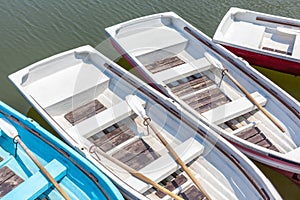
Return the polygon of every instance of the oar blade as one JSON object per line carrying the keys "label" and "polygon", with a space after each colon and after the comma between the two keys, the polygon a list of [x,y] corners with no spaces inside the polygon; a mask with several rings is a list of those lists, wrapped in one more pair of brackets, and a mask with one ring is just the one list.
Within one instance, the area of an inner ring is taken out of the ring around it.
{"label": "oar blade", "polygon": [[125,97],[127,103],[132,110],[139,116],[145,119],[146,118],[148,118],[146,114],[146,112],[141,101],[137,96],[133,95],[128,95],[127,97],[126,95],[126,99]]}
{"label": "oar blade", "polygon": [[2,129],[2,130],[5,134],[11,138],[13,138],[17,136],[18,135],[18,131],[17,130],[7,119],[1,118],[0,119],[0,129]]}
{"label": "oar blade", "polygon": [[204,55],[211,64],[215,66],[215,67],[220,69],[223,70],[224,70],[224,67],[222,63],[215,57],[209,53],[207,52],[205,52]]}

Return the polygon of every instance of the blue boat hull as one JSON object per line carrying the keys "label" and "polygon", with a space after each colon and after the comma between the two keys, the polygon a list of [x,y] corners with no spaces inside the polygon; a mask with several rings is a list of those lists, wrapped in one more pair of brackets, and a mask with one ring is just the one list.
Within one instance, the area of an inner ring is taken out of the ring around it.
{"label": "blue boat hull", "polygon": [[[66,192],[71,199],[124,199],[112,182],[98,169],[94,166],[82,156],[44,129],[37,123],[14,110],[2,102],[0,102],[0,118],[12,125],[17,131],[21,139],[53,177]],[[3,199],[34,199],[38,198],[55,199],[64,199],[61,195],[45,177],[19,144],[18,144],[11,138],[7,134],[4,127],[0,128],[0,161],[0,196]]]}

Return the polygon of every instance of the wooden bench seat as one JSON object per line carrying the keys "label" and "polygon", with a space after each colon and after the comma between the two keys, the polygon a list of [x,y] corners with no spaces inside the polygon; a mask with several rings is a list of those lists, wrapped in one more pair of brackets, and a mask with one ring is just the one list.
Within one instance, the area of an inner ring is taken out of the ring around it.
{"label": "wooden bench seat", "polygon": [[[2,200],[20,199],[24,199],[33,200],[40,196],[40,195],[52,186],[52,185],[43,174],[39,171],[38,171],[22,183],[17,187],[2,198]],[[46,170],[51,174],[53,178],[57,181],[61,180],[66,174],[67,172],[67,168],[58,161],[54,159],[49,163],[45,166]]]}
{"label": "wooden bench seat", "polygon": [[[167,154],[163,155],[138,171],[140,172],[148,177],[155,182],[159,182],[180,168],[180,166],[168,152]],[[194,159],[202,154],[204,147],[198,142],[194,138],[190,138],[184,142],[176,147],[174,147],[175,152],[177,153],[184,163],[188,163]],[[125,180],[126,182],[140,192],[144,192],[151,187],[150,185],[132,176]]]}
{"label": "wooden bench seat", "polygon": [[199,72],[205,71],[209,69],[211,65],[206,58],[202,58],[192,62],[186,63],[180,65],[154,74],[155,79],[167,83],[192,75],[196,73],[201,73]]}
{"label": "wooden bench seat", "polygon": [[[201,114],[211,123],[218,124],[220,124],[227,121],[247,113],[256,109],[256,107],[251,101],[246,98],[248,97],[242,97],[240,98],[232,101],[207,111]],[[263,106],[266,104],[267,100],[261,95],[257,92],[255,92],[251,94],[259,104]]]}
{"label": "wooden bench seat", "polygon": [[[133,112],[129,105],[128,105],[126,101],[121,101],[112,107],[108,108],[97,114],[85,120],[80,122],[69,128],[66,131],[71,134],[79,134],[84,137],[87,138],[96,133],[100,130],[102,130],[130,116]],[[146,105],[144,104],[146,103],[141,100],[141,104]]]}

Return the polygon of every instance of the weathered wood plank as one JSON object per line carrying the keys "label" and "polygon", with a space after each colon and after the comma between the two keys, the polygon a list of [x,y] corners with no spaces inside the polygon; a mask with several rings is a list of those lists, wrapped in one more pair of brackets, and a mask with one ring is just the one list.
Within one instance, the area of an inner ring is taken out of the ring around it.
{"label": "weathered wood plank", "polygon": [[228,102],[229,102],[228,98],[222,94],[221,94],[214,96],[206,98],[206,99],[193,106],[192,107],[197,111],[200,113],[201,113],[214,108],[218,106],[222,105]]}
{"label": "weathered wood plank", "polygon": [[261,134],[259,133],[247,139],[247,141],[248,141],[252,143],[256,144],[266,139],[267,138],[263,135],[265,134]]}
{"label": "weathered wood plank", "polygon": [[261,141],[255,144],[257,144],[258,145],[266,148],[270,148],[272,145],[271,141],[270,143],[269,140],[266,139]]}
{"label": "weathered wood plank", "polygon": [[136,170],[138,170],[144,167],[153,161],[160,157],[161,156],[157,153],[151,148],[150,148],[139,154],[134,157],[126,162],[124,163]]}
{"label": "weathered wood plank", "polygon": [[[166,184],[165,188],[169,190],[169,191],[173,191],[174,190],[183,184],[187,181],[187,178],[182,174],[181,174],[171,181],[168,181]],[[164,198],[162,197],[166,196],[166,194],[160,191],[157,191],[155,194],[160,198]]]}
{"label": "weathered wood plank", "polygon": [[[131,138],[134,137],[134,133],[129,129],[128,131],[125,131],[112,138],[101,145],[99,147],[105,152],[106,152],[119,145]],[[98,146],[97,143],[96,145]]]}
{"label": "weathered wood plank", "polygon": [[205,195],[199,190],[198,190],[196,186],[192,185],[192,186],[188,188],[188,189],[178,195],[180,196],[184,199],[189,199],[198,200],[207,199]]}
{"label": "weathered wood plank", "polygon": [[259,130],[255,128],[254,128],[250,129],[250,130],[235,134],[237,135],[235,136],[237,136],[243,139],[247,139],[246,140],[258,134],[259,134]]}
{"label": "weathered wood plank", "polygon": [[9,167],[5,166],[4,167],[0,169],[0,198],[1,198],[16,187],[17,186],[25,180],[22,179],[12,171]]}
{"label": "weathered wood plank", "polygon": [[117,159],[122,162],[126,162],[139,154],[150,148],[150,146],[145,142],[141,139],[140,139],[135,142],[125,147],[121,150],[114,154],[113,157]]}
{"label": "weathered wood plank", "polygon": [[145,66],[150,72],[155,73],[171,68],[172,68],[185,63],[185,62],[178,57],[176,56],[172,57],[166,58],[165,59],[157,61],[153,63],[146,66]]}
{"label": "weathered wood plank", "polygon": [[188,81],[177,80],[176,82],[178,83],[178,84],[174,86],[174,83],[172,83],[168,84],[168,87],[173,91],[171,92],[177,93],[183,90],[188,88],[197,86],[199,84],[205,83],[210,81],[212,81],[205,76],[197,77],[190,76],[194,78],[191,78],[187,77]]}
{"label": "weathered wood plank", "polygon": [[268,149],[273,150],[279,152],[280,152],[277,148],[277,147],[272,144]]}
{"label": "weathered wood plank", "polygon": [[210,80],[206,80],[208,81],[205,81],[201,83],[197,84],[193,86],[187,87],[187,88],[180,91],[174,93],[178,96],[181,97],[188,94],[194,93],[194,92],[208,87],[213,85],[214,83]]}
{"label": "weathered wood plank", "polygon": [[223,94],[222,93],[218,88],[216,88],[214,89],[197,94],[196,94],[188,99],[185,100],[186,103],[193,107],[194,106],[195,106],[199,103],[203,102],[205,100],[209,100],[213,97],[215,97]]}
{"label": "weathered wood plank", "polygon": [[239,129],[238,128],[234,122],[232,121],[234,120],[230,120],[224,123],[233,130]]}
{"label": "weathered wood plank", "polygon": [[[123,125],[119,127],[117,124],[116,124],[104,130],[105,135],[103,135],[100,137],[97,136],[101,134],[98,134],[94,135],[89,138],[89,140],[93,142],[95,145],[100,146],[105,143],[109,141],[111,139],[118,136],[118,135],[128,131],[130,131],[128,127]],[[110,129],[111,129],[114,128],[112,131],[107,131]]]}
{"label": "weathered wood plank", "polygon": [[99,100],[95,100],[93,101],[88,103],[84,105],[79,107],[68,113],[64,116],[66,120],[67,120],[73,125],[74,125],[86,119],[95,115],[100,112],[101,112],[107,108],[98,101]]}

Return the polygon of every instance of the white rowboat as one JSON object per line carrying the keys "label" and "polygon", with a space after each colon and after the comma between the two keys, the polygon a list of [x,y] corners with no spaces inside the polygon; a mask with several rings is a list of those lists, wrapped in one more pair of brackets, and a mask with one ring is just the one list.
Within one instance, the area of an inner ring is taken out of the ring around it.
{"label": "white rowboat", "polygon": [[[300,131],[300,103],[254,69],[246,62],[219,45],[213,43],[211,39],[174,13],[161,13],[136,19],[106,28],[107,33],[111,36],[111,40],[122,54],[141,74],[150,84],[163,93],[177,102],[196,117],[225,138],[250,157],[260,162],[275,168],[299,184],[300,180]],[[233,76],[239,85],[245,88],[260,107],[267,111],[275,123],[268,118],[245,96],[229,78],[227,72]],[[228,69],[224,72],[222,68]],[[281,127],[283,131],[277,128]]]}
{"label": "white rowboat", "polygon": [[251,64],[295,75],[300,75],[300,20],[278,16],[237,8],[230,8],[220,23],[213,37],[214,42],[219,43],[237,55],[244,58]]}
{"label": "white rowboat", "polygon": [[[279,195],[271,184],[252,162],[220,136],[185,112],[179,109],[165,97],[145,84],[89,46],[83,46],[51,57],[29,66],[9,76],[12,81],[26,98],[66,141],[74,148],[79,150],[108,176],[112,179],[122,192],[124,196],[130,199],[171,199],[167,195],[154,189],[150,184],[138,178],[141,174],[171,191],[172,193],[188,199],[202,198],[217,199],[280,199]],[[182,169],[156,135],[155,128],[164,137],[205,190],[200,191]],[[151,118],[151,126],[146,126],[145,121]],[[137,171],[133,173],[129,173],[128,167]]]}

